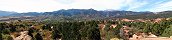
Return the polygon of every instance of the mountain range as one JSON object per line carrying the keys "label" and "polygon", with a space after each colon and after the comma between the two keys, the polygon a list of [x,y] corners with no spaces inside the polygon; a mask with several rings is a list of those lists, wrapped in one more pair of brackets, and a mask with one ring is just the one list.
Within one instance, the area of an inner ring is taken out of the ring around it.
{"label": "mountain range", "polygon": [[12,14],[16,14],[18,12],[12,12],[4,11],[0,11],[0,16],[8,16]]}
{"label": "mountain range", "polygon": [[107,10],[99,11],[92,9],[70,9],[64,10],[66,9],[61,9],[61,10],[50,12],[40,12],[42,13],[35,12],[21,13],[14,12],[0,11],[0,16],[35,16],[33,17],[38,16],[36,17],[40,16],[45,18],[46,16],[46,18],[55,19],[63,18],[64,20],[64,18],[71,19],[69,18],[76,19],[97,19],[112,18],[131,18],[131,19],[135,18],[139,19],[137,18],[150,18],[165,17],[171,17],[172,16],[171,12],[172,14],[172,11],[168,11],[158,12],[139,12],[129,11],[125,11],[111,10]]}

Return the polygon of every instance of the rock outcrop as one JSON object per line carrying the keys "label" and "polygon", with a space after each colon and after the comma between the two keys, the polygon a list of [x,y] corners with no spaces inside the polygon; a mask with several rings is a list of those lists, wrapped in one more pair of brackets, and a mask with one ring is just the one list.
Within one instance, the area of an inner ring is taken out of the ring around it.
{"label": "rock outcrop", "polygon": [[21,35],[17,37],[12,36],[13,38],[13,40],[32,40],[32,37],[28,35],[28,31],[22,31],[24,32],[20,32]]}

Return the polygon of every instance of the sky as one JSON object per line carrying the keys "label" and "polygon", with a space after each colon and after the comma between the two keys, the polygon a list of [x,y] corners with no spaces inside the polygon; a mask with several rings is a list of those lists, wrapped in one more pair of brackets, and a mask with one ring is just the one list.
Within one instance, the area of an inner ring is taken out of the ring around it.
{"label": "sky", "polygon": [[47,12],[56,11],[62,9],[89,9],[91,8],[97,10],[110,10],[108,9],[115,10],[119,10],[134,11],[149,11],[156,12],[165,11],[172,10],[172,0],[0,0],[0,10],[5,11],[23,12]]}

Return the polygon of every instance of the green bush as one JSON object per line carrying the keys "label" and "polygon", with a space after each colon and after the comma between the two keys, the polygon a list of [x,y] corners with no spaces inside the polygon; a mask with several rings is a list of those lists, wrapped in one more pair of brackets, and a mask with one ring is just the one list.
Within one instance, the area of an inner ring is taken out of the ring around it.
{"label": "green bush", "polygon": [[167,37],[168,37],[172,36],[172,25],[170,25],[170,27],[165,29],[162,35],[162,36]]}

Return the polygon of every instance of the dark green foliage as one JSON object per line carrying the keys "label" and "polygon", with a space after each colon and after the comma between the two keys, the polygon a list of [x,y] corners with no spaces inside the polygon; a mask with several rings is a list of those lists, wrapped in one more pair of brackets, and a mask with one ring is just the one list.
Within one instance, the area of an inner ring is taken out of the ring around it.
{"label": "dark green foliage", "polygon": [[46,29],[50,30],[51,28],[50,24],[47,24],[43,26],[42,27],[43,30]]}
{"label": "dark green foliage", "polygon": [[33,27],[32,29],[31,27],[28,31],[28,35],[32,37],[33,38],[34,38],[32,34],[34,31]]}
{"label": "dark green foliage", "polygon": [[172,25],[170,25],[170,27],[165,29],[163,33],[162,32],[162,36],[163,36],[167,37],[172,36]]}
{"label": "dark green foliage", "polygon": [[0,31],[0,40],[2,40],[2,35]]}
{"label": "dark green foliage", "polygon": [[15,28],[17,27],[13,26],[10,28],[10,29],[11,32],[15,32],[17,30]]}
{"label": "dark green foliage", "polygon": [[100,35],[100,31],[99,31],[97,23],[96,24],[93,20],[93,23],[90,24],[90,29],[87,31],[89,32],[88,35],[90,36],[88,36],[90,40],[101,40]]}
{"label": "dark green foliage", "polygon": [[35,40],[43,40],[43,39],[40,33],[37,33],[35,36]]}
{"label": "dark green foliage", "polygon": [[[171,31],[172,31],[171,29],[172,27],[169,25],[172,25],[172,20],[163,20],[163,21],[158,23],[148,22],[150,21],[146,22],[131,22],[115,21],[108,21],[105,23],[104,23],[106,27],[105,27],[103,31],[99,29],[98,24],[99,24],[103,21],[99,22],[101,21],[71,21],[63,22],[55,21],[43,22],[42,25],[45,25],[40,27],[43,27],[39,29],[35,27],[32,28],[28,27],[32,24],[26,24],[28,23],[23,24],[23,23],[16,24],[4,23],[0,23],[0,34],[10,35],[8,34],[12,32],[20,31],[20,28],[23,28],[28,30],[29,31],[29,35],[37,40],[43,40],[43,38],[41,38],[46,36],[42,35],[40,35],[44,33],[41,33],[40,29],[47,30],[51,32],[52,32],[52,39],[57,40],[55,39],[70,40],[101,40],[101,37],[103,37],[106,39],[104,40],[114,38],[120,38],[119,36],[120,30],[122,26],[128,26],[132,28],[131,32],[130,30],[131,35],[136,32],[142,31],[143,32],[151,32],[156,35],[159,36],[164,36],[169,37],[167,36],[172,36]],[[115,28],[109,27],[113,24],[118,25]],[[32,33],[37,33],[36,35],[32,35]],[[0,35],[0,40],[3,36]],[[41,34],[39,34],[38,31],[40,31]],[[38,23],[33,23],[36,24]],[[6,38],[8,38],[7,36]],[[40,26],[39,24],[38,25]],[[52,27],[54,28],[51,28]]]}
{"label": "dark green foliage", "polygon": [[13,40],[13,38],[8,34],[2,34],[2,39],[5,40]]}
{"label": "dark green foliage", "polygon": [[118,24],[116,28],[113,29],[114,35],[118,38],[120,38],[119,32],[120,34],[120,30],[122,27],[122,25]]}
{"label": "dark green foliage", "polygon": [[100,40],[101,39],[100,36],[100,31],[99,31],[97,23],[94,21],[90,21],[92,22],[60,22],[52,24],[52,26],[56,26],[53,28],[53,32],[52,36],[53,34],[53,39],[60,38],[62,38],[62,40]]}
{"label": "dark green foliage", "polygon": [[107,24],[105,28],[104,29],[105,31],[109,31],[110,29],[111,24]]}
{"label": "dark green foliage", "polygon": [[10,32],[10,30],[9,29],[5,29],[1,32],[4,34],[9,34]]}
{"label": "dark green foliage", "polygon": [[0,29],[1,31],[6,28],[3,26],[6,24],[4,23],[0,23]]}
{"label": "dark green foliage", "polygon": [[55,40],[56,39],[60,39],[62,35],[60,33],[57,29],[54,29],[52,33],[52,38]]}
{"label": "dark green foliage", "polygon": [[10,36],[8,36],[7,40],[12,40],[14,39]]}

